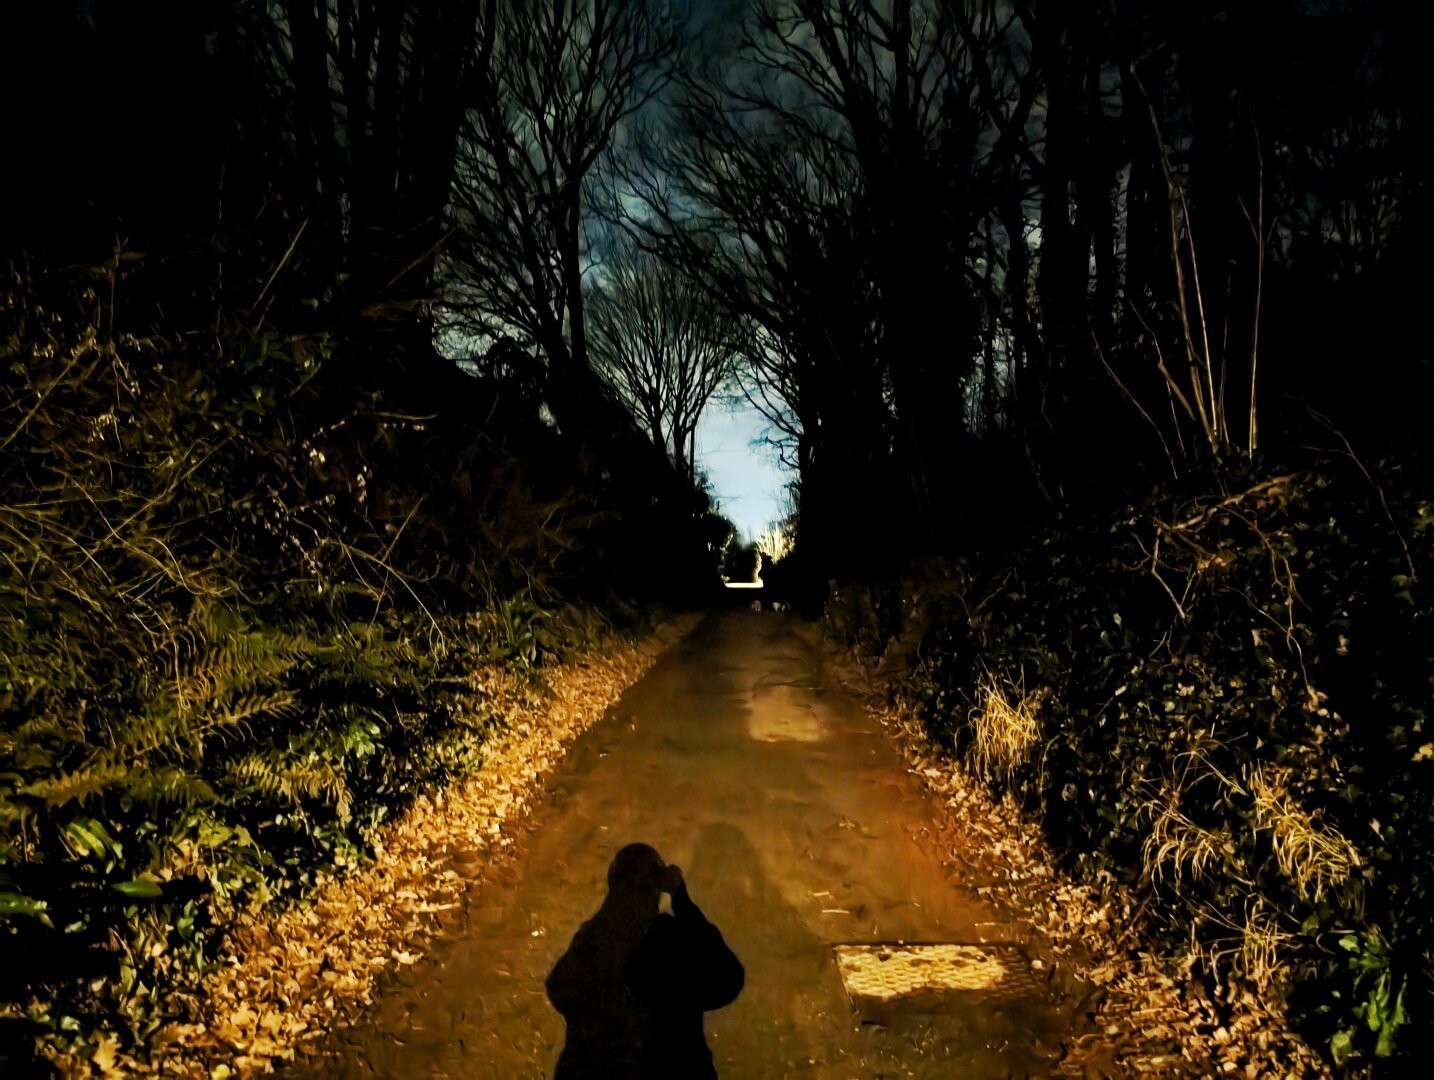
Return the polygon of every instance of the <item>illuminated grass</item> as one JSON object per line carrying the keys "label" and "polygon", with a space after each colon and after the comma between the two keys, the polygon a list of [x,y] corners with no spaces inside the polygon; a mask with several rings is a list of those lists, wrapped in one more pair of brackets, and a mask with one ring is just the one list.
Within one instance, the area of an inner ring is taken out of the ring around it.
{"label": "illuminated grass", "polygon": [[1197,825],[1179,810],[1173,798],[1162,804],[1150,804],[1154,819],[1151,829],[1144,842],[1142,854],[1146,873],[1155,881],[1179,883],[1186,879],[1194,881],[1205,877],[1209,867],[1219,862],[1223,852],[1230,846],[1230,836],[1222,830],[1212,830]]}
{"label": "illuminated grass", "polygon": [[1274,853],[1280,870],[1296,887],[1305,899],[1319,901],[1327,890],[1345,883],[1359,863],[1358,855],[1351,843],[1341,834],[1295,803],[1287,788],[1288,777],[1286,771],[1256,767],[1251,774],[1249,784],[1255,807],[1257,828],[1270,831]]}
{"label": "illuminated grass", "polygon": [[973,739],[968,752],[971,765],[978,773],[1009,776],[1014,769],[1028,760],[1032,749],[1037,744],[1039,728],[1037,717],[1040,694],[1027,695],[1009,681],[1004,685],[988,674],[980,692],[981,705],[971,712]]}

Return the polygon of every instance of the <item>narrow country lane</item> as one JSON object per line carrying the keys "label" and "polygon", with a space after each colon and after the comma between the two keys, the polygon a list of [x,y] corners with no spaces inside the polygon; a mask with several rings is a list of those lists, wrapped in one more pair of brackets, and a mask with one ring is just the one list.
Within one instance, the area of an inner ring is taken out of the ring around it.
{"label": "narrow country lane", "polygon": [[[953,878],[928,830],[933,808],[876,723],[854,697],[830,681],[809,630],[785,617],[744,612],[711,618],[671,652],[574,746],[518,834],[512,863],[473,890],[465,911],[425,959],[385,983],[367,1024],[332,1037],[328,1056],[294,1066],[289,1075],[325,1077],[504,1078],[551,1075],[564,1040],[564,1022],[545,996],[544,979],[605,896],[609,862],[628,843],[643,841],[683,869],[692,897],[746,967],[746,987],[732,1005],[706,1015],[707,1042],[721,1077],[1020,1076],[1045,1073],[1068,1036],[1070,1008],[1031,967],[1020,947],[1020,934]],[[848,996],[835,947],[902,943],[988,944],[1010,976],[989,989],[933,991],[884,1003]]]}

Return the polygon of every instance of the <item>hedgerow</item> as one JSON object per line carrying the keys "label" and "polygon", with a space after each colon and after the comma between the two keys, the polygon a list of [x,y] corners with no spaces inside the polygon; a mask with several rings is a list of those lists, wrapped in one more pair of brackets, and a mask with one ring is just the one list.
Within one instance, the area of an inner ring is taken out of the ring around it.
{"label": "hedgerow", "polygon": [[1038,542],[1003,559],[921,569],[881,587],[834,586],[825,613],[835,635],[860,649],[879,653],[902,641],[912,664],[898,691],[921,716],[931,736],[999,789],[1011,791],[1036,815],[1073,872],[1087,880],[1115,879],[1142,892],[1147,935],[1172,957],[1195,955],[1193,970],[1212,994],[1241,980],[1288,1001],[1310,1040],[1352,1071],[1418,1048],[1434,1031],[1430,920],[1434,831],[1434,744],[1428,716],[1434,679],[1434,613],[1426,587],[1434,570],[1434,486],[1425,470],[1391,461],[1368,465],[1344,454],[1290,470],[1251,469],[1226,475],[1215,493],[1167,490],[1100,523],[1056,521]]}
{"label": "hedgerow", "polygon": [[549,584],[557,555],[572,545],[573,500],[523,465],[507,443],[546,438],[538,416],[483,428],[432,424],[348,379],[346,343],[243,324],[151,335],[122,330],[123,271],[114,267],[42,278],[14,269],[0,286],[0,946],[0,1011],[19,1046],[0,1046],[0,1062],[23,1060],[34,1035],[71,1049],[117,1036],[128,1051],[179,1016],[236,911],[300,898],[318,877],[364,858],[371,828],[415,796],[466,769],[502,714],[483,697],[476,674],[501,663],[541,693],[545,664],[612,627],[597,611],[566,608]]}

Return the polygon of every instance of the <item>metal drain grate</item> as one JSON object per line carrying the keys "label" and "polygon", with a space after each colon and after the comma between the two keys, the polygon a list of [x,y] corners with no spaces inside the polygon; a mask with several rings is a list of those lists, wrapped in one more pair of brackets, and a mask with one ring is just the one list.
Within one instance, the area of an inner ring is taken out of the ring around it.
{"label": "metal drain grate", "polygon": [[840,945],[835,947],[838,967],[848,994],[853,998],[884,1002],[911,996],[954,991],[978,992],[1011,996],[1038,991],[1041,985],[1017,947],[1006,945],[914,944],[910,945]]}

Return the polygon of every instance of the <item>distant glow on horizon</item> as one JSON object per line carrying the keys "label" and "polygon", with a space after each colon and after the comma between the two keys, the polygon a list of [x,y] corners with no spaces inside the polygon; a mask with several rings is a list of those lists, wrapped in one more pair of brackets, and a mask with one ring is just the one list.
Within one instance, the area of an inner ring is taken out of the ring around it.
{"label": "distant glow on horizon", "polygon": [[696,431],[697,468],[706,474],[720,511],[734,523],[747,542],[753,541],[770,525],[782,519],[789,508],[785,488],[792,477],[789,471],[781,467],[774,449],[753,442],[760,439],[767,426],[762,416],[745,400],[733,409],[714,404],[703,414]]}

